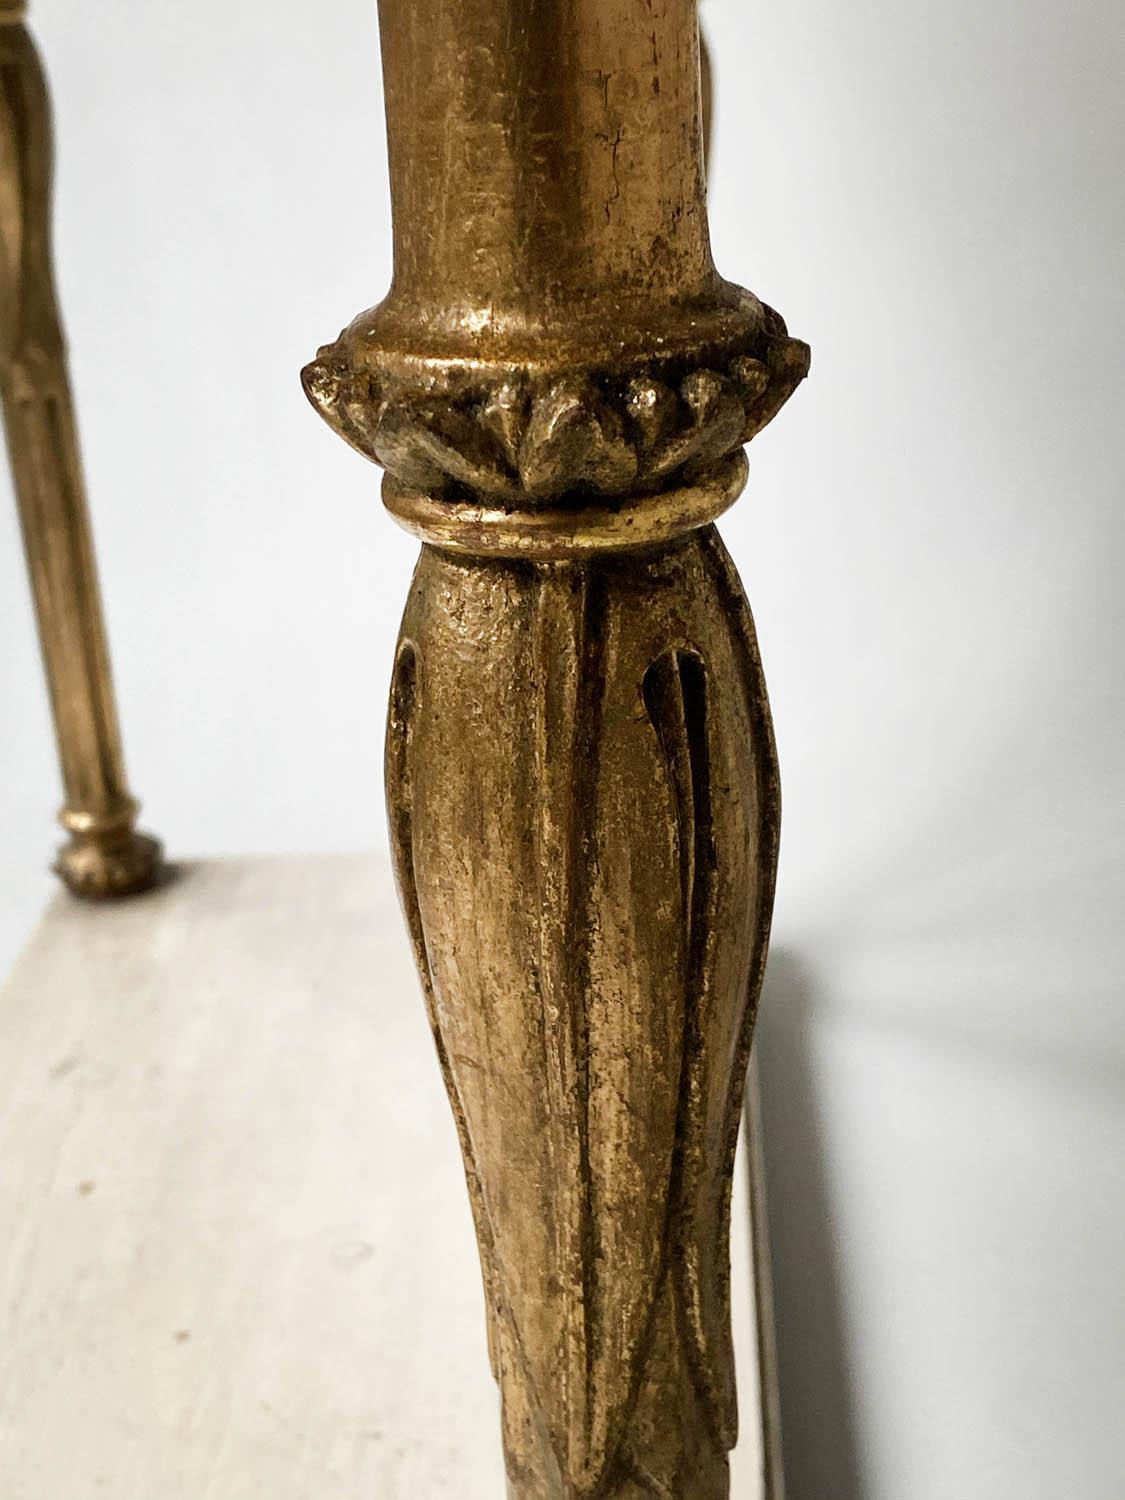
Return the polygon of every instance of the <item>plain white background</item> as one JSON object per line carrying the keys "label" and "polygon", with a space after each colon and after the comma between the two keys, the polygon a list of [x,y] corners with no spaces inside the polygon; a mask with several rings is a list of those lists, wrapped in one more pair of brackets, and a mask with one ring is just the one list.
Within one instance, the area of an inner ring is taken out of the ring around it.
{"label": "plain white background", "polygon": [[[750,493],[723,526],[757,614],[783,755],[787,815],[777,937],[762,1030],[791,1500],[1115,1500],[1124,1492],[1121,1262],[1125,813],[1122,580],[1125,473],[1125,19],[1117,0],[900,0],[893,5],[707,0],[720,97],[712,224],[719,267],[772,302],[814,347],[814,376],[753,450]],[[384,844],[379,764],[390,652],[416,548],[380,511],[377,475],[317,422],[296,380],[302,362],[388,285],[389,232],[375,13],[371,1],[198,0],[186,7],[39,0],[35,22],[57,96],[59,268],[130,767],[149,822],[176,855],[346,849]],[[43,894],[58,786],[13,507],[0,502],[1,960],[5,966]]]}

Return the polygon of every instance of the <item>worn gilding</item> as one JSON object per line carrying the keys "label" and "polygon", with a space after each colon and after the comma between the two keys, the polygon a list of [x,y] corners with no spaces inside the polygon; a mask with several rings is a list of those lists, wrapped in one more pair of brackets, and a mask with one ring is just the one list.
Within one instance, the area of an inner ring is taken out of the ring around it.
{"label": "worn gilding", "polygon": [[768,705],[749,607],[713,524],[746,481],[742,446],[773,417],[808,370],[808,351],[768,306],[719,277],[711,258],[704,198],[698,24],[693,0],[381,0],[394,219],[395,277],[388,297],[353,323],[304,373],[308,396],[340,435],[385,468],[384,497],[393,515],[424,542],[398,642],[387,743],[387,791],[397,870],[438,1052],[461,1141],[478,1234],[511,1500],[724,1500],[736,1428],[728,1243],[734,1146],[772,909],[779,829],[778,781]]}

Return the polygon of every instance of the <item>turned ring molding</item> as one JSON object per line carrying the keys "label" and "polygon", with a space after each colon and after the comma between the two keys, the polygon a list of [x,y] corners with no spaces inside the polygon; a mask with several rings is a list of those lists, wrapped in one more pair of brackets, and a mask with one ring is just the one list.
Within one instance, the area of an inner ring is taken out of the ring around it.
{"label": "turned ring molding", "polygon": [[385,475],[382,498],[388,511],[403,528],[426,543],[445,550],[478,556],[549,561],[662,545],[714,522],[734,504],[744,490],[750,465],[741,449],[697,474],[693,482],[619,505],[591,503],[506,509],[484,505],[475,500],[445,500],[407,485],[390,474]]}

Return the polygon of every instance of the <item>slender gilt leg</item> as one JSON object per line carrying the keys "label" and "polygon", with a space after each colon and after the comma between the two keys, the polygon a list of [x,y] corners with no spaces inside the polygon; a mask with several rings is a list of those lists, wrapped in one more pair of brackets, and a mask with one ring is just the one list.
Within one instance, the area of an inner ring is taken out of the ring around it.
{"label": "slender gilt leg", "polygon": [[73,410],[52,273],[50,241],[51,142],[49,104],[35,45],[22,21],[23,5],[0,2],[0,386],[11,462],[52,705],[66,799],[60,820],[71,839],[58,855],[57,872],[76,894],[94,897],[122,896],[150,887],[160,872],[160,846],[134,829],[138,809],[126,782]]}
{"label": "slender gilt leg", "polygon": [[703,189],[698,31],[695,0],[380,0],[395,226],[394,287],[305,372],[308,395],[338,432],[387,470],[383,496],[393,515],[425,542],[406,610],[396,661],[387,746],[387,787],[397,869],[442,1067],[460,1134],[479,1237],[512,1500],[724,1500],[736,1424],[728,1241],[734,1148],[772,909],[779,818],[778,782],[766,693],[747,601],[712,522],[740,493],[747,472],[741,446],[772,418],[806,372],[809,353],[755,297],[719,279],[711,261]]}

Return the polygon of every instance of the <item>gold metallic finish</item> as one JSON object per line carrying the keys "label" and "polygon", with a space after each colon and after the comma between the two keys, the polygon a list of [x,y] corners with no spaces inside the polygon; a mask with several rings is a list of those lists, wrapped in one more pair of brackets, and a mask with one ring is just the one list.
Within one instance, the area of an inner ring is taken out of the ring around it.
{"label": "gold metallic finish", "polygon": [[771,919],[779,830],[779,787],[768,705],[749,607],[713,523],[745,483],[744,445],[776,414],[808,370],[809,351],[759,299],[721,279],[712,264],[704,196],[699,35],[695,0],[380,0],[396,250],[392,290],[305,370],[305,390],[332,427],[385,470],[384,499],[395,518],[425,541],[402,624],[392,690],[385,776],[396,866],[436,1044],[461,1141],[481,1253],[493,1369],[501,1388],[509,1500],[726,1500],[736,1425],[728,1246],[734,1150]]}
{"label": "gold metallic finish", "polygon": [[71,839],[59,852],[56,870],[74,893],[96,898],[125,895],[151,887],[162,868],[160,845],[135,830],[137,807],[126,782],[71,395],[52,273],[50,239],[51,130],[46,87],[34,43],[19,19],[23,6],[0,9],[0,383],[11,464],[50,694],[66,797],[60,820]]}
{"label": "gold metallic finish", "polygon": [[387,476],[383,488],[384,504],[402,527],[432,545],[472,555],[551,560],[599,552],[625,550],[663,544],[713,521],[737,501],[745,485],[749,465],[740,450],[698,475],[691,485],[642,497],[620,507],[585,505],[578,509],[561,507],[512,510],[484,507],[476,501],[445,500],[405,486],[393,476]]}
{"label": "gold metallic finish", "polygon": [[359,317],[304,373],[307,394],[336,431],[401,483],[440,496],[524,511],[581,493],[622,500],[692,481],[697,470],[737,450],[771,420],[808,370],[808,347],[788,337],[781,318],[750,293],[721,279],[712,264],[705,206],[698,23],[691,0],[655,0],[640,13],[625,0],[507,0],[422,0],[412,5],[385,0],[381,8],[395,242],[395,277],[385,302]]}

